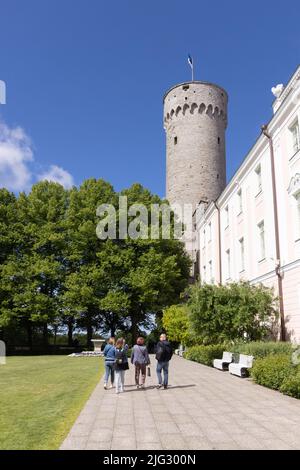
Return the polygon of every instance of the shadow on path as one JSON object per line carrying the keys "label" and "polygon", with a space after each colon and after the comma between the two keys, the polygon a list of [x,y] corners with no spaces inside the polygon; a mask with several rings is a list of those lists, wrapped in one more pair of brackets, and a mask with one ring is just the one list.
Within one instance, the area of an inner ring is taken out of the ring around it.
{"label": "shadow on path", "polygon": [[[143,388],[136,389],[136,385],[125,385],[125,389],[124,392],[137,392],[151,390],[157,389],[157,386],[146,386]],[[175,386],[169,385],[167,389],[167,390],[180,389],[194,387],[198,386],[195,384],[188,384],[186,385],[173,385]],[[162,387],[159,389],[158,390],[162,391],[165,389]]]}

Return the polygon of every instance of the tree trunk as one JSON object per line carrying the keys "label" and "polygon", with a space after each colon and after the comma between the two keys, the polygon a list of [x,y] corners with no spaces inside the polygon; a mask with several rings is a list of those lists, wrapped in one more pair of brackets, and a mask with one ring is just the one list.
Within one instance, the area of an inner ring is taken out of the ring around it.
{"label": "tree trunk", "polygon": [[27,333],[27,337],[28,345],[30,348],[31,350],[32,348],[32,326],[30,322],[28,322],[26,326]]}
{"label": "tree trunk", "polygon": [[72,346],[73,344],[73,336],[74,318],[72,317],[70,317],[68,321],[68,346]]}
{"label": "tree trunk", "polygon": [[90,320],[88,318],[87,323],[87,347],[90,349],[92,347],[92,343],[91,341],[93,334],[93,328]]}
{"label": "tree trunk", "polygon": [[132,316],[131,314],[131,324],[132,322],[131,328],[132,340],[132,344],[135,344],[138,337],[139,332],[137,322],[137,315],[133,314]]}
{"label": "tree trunk", "polygon": [[110,335],[113,339],[115,336],[115,327],[113,324],[110,329]]}
{"label": "tree trunk", "polygon": [[57,334],[57,330],[58,328],[56,324],[54,327],[54,344],[56,347]]}
{"label": "tree trunk", "polygon": [[43,326],[43,342],[44,346],[48,346],[48,325],[46,322]]}

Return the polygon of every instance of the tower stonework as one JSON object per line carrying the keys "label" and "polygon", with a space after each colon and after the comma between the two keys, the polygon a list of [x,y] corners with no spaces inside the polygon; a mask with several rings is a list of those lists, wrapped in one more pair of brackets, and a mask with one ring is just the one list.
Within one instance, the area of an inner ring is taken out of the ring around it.
{"label": "tower stonework", "polygon": [[164,127],[166,131],[166,196],[171,204],[192,204],[194,211],[201,200],[211,201],[216,200],[226,185],[225,132],[227,125],[227,105],[228,97],[226,91],[217,85],[204,82],[195,81],[176,85],[167,92],[164,97]]}

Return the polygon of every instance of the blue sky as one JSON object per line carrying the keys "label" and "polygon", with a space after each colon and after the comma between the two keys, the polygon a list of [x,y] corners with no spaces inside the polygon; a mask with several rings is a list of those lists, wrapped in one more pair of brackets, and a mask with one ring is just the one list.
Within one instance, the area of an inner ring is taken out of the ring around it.
{"label": "blue sky", "polygon": [[170,0],[119,0],[113,1],[89,0],[0,0],[1,27],[0,32],[0,79],[5,81],[7,86],[7,104],[0,107],[0,184],[16,190],[28,188],[31,183],[46,175],[55,175],[68,185],[79,184],[87,177],[102,177],[112,183],[117,191],[138,181],[163,197],[165,189],[165,139],[162,121],[162,96],[167,89],[178,82],[190,80],[190,69],[187,62],[188,52],[194,57],[196,79],[214,82],[224,87],[229,93],[229,123],[227,133],[227,161],[228,179],[232,176],[259,134],[260,125],[269,120],[272,114],[271,106],[273,98],[270,90],[273,85],[286,82],[300,62],[299,1],[288,0],[282,4],[269,0],[245,2],[234,0],[208,2],[199,0],[186,1]]}

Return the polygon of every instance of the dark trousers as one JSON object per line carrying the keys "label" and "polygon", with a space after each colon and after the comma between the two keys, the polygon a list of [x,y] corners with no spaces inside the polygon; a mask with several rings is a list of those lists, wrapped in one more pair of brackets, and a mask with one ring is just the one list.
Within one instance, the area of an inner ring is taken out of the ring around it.
{"label": "dark trousers", "polygon": [[163,385],[166,386],[168,385],[168,378],[169,362],[167,361],[163,361],[165,362],[157,362],[157,367],[156,371],[157,371],[158,382],[161,386],[162,384],[162,370],[164,375]]}
{"label": "dark trousers", "polygon": [[139,385],[139,381],[140,375],[141,373],[142,379],[142,384],[145,384],[146,376],[146,364],[135,363],[135,379],[136,385]]}

